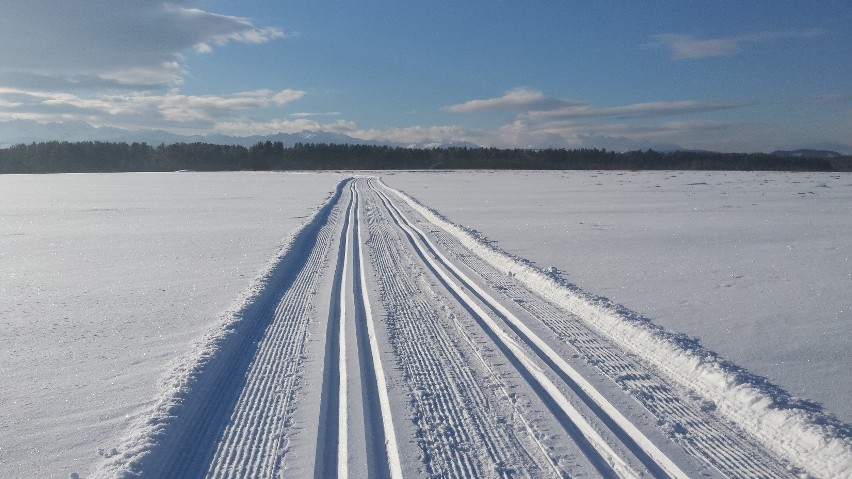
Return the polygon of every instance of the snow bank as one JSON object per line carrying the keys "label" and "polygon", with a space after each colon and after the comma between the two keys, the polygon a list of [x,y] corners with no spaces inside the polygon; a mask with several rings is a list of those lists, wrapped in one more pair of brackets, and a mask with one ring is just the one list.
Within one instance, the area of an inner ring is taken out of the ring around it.
{"label": "snow bank", "polygon": [[131,425],[118,446],[102,453],[105,457],[92,476],[105,478],[146,476],[158,478],[157,465],[164,462],[162,458],[170,453],[174,444],[192,439],[192,427],[197,411],[203,410],[198,404],[215,397],[218,377],[229,372],[226,366],[234,356],[239,354],[246,341],[251,339],[263,325],[262,314],[281,292],[276,286],[283,282],[292,272],[292,266],[306,250],[312,247],[318,230],[326,221],[348,180],[339,183],[334,193],[287,240],[272,260],[267,264],[245,292],[233,302],[232,307],[208,330],[200,341],[184,355],[174,361],[168,373],[159,379],[158,385],[161,392],[148,412],[140,417]]}
{"label": "snow bank", "polygon": [[779,388],[722,359],[718,355],[699,346],[696,341],[684,336],[671,333],[624,308],[556,280],[545,272],[494,248],[464,229],[450,222],[404,193],[382,183],[383,187],[394,193],[425,218],[456,238],[473,252],[499,270],[509,273],[549,301],[576,315],[624,349],[645,359],[670,377],[715,404],[718,412],[737,424],[767,448],[809,474],[820,477],[852,477],[852,445],[849,427],[822,411],[809,409],[806,404],[795,400]]}

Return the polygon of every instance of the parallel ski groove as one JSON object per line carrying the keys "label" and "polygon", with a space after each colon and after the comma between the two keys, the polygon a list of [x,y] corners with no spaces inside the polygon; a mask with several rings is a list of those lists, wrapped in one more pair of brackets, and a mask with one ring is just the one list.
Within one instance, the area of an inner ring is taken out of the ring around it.
{"label": "parallel ski groove", "polygon": [[[565,313],[505,275],[499,273],[474,255],[456,255],[458,260],[477,273],[507,299],[515,300],[519,306],[541,321],[562,340],[573,347],[606,375],[615,381],[631,394],[660,421],[673,427],[686,426],[690,435],[684,436],[673,432],[672,436],[691,454],[708,462],[725,475],[733,477],[794,477],[792,473],[763,449],[749,441],[732,425],[703,410],[699,402],[684,400],[690,393],[658,374],[640,360],[625,353],[594,333],[579,320]],[[444,232],[432,232],[439,243],[451,254],[461,246]]]}
{"label": "parallel ski groove", "polygon": [[[705,461],[728,477],[796,477],[779,460],[755,444],[733,425],[702,409],[702,404],[684,399],[689,393],[654,371],[653,367],[646,365],[639,359],[622,351],[587,327],[583,322],[555,306],[506,275],[499,272],[477,256],[469,253],[458,241],[438,228],[430,228],[431,236],[455,259],[482,278],[505,298],[514,302],[548,327],[562,340],[576,349],[578,353],[631,394],[661,422],[673,428],[671,435],[690,454]],[[686,436],[674,432],[685,426],[690,433]]]}
{"label": "parallel ski groove", "polygon": [[347,351],[346,334],[346,291],[349,260],[349,251],[353,228],[353,209],[358,207],[355,201],[355,185],[354,180],[350,186],[350,201],[342,234],[345,238],[343,245],[342,270],[340,278],[339,305],[338,316],[339,320],[338,335],[338,391],[337,398],[338,404],[337,445],[337,479],[348,479],[348,476],[348,400]]}
{"label": "parallel ski groove", "polygon": [[[376,328],[369,297],[364,262],[363,246],[361,239],[360,214],[360,196],[357,188],[353,188],[353,194],[355,198],[355,204],[352,235],[353,239],[353,256],[354,268],[357,272],[358,279],[353,286],[355,295],[356,307],[363,315],[362,320],[356,322],[366,327],[366,341],[369,350],[360,355],[362,362],[368,363],[369,374],[367,383],[371,386],[374,382],[375,390],[368,393],[366,397],[371,398],[375,391],[379,405],[380,422],[385,456],[382,465],[387,467],[387,475],[392,479],[402,479],[402,469],[393,421],[393,416],[391,411],[387,381],[378,344]],[[372,415],[364,413],[368,420],[372,420]],[[374,430],[375,437],[369,439],[375,440],[379,435]],[[359,351],[364,343],[359,341]]]}
{"label": "parallel ski groove", "polygon": [[352,212],[354,200],[350,183],[348,203],[345,210],[338,243],[332,281],[328,320],[326,326],[326,347],[324,360],[323,381],[320,399],[321,403],[315,456],[314,477],[320,479],[331,477],[333,471],[339,478],[347,476],[348,434],[347,430],[348,418],[348,402],[345,330],[346,324],[346,281],[348,265],[348,254]]}
{"label": "parallel ski groove", "polygon": [[475,377],[465,351],[451,338],[446,325],[426,299],[432,293],[425,282],[407,274],[410,270],[402,270],[403,265],[411,265],[411,258],[403,256],[399,246],[401,239],[383,216],[377,212],[375,202],[368,202],[368,208],[376,213],[368,215],[370,237],[369,244],[379,286],[380,298],[386,309],[386,320],[390,340],[409,385],[413,418],[418,427],[418,442],[423,452],[424,467],[430,476],[453,477],[487,477],[492,470],[499,477],[509,477],[511,473],[530,474],[522,469],[512,469],[522,466],[513,447],[519,445],[511,430],[497,424],[493,420],[499,413],[480,386],[482,379]]}
{"label": "parallel ski groove", "polygon": [[[382,191],[374,188],[377,194],[384,199],[389,213],[396,219],[398,224],[421,252],[421,257],[429,264],[431,269],[457,298],[474,314],[478,321],[504,352],[509,360],[521,365],[521,371],[529,380],[530,384],[544,393],[555,407],[551,409],[556,414],[562,415],[565,426],[574,429],[573,437],[581,444],[587,442],[584,452],[603,475],[616,475],[621,478],[639,476],[574,406],[536,363],[531,359],[518,342],[504,331],[491,316],[484,310],[465,291],[466,287],[485,297],[486,293],[470,282],[439,252],[434,247],[425,235],[409,222]],[[651,455],[673,477],[687,477],[651,443]],[[439,264],[450,270],[465,284],[464,289],[446,273]],[[538,340],[528,332],[526,341]],[[644,442],[642,447],[647,447],[649,441],[643,435]],[[506,312],[500,311],[502,315],[509,316]]]}

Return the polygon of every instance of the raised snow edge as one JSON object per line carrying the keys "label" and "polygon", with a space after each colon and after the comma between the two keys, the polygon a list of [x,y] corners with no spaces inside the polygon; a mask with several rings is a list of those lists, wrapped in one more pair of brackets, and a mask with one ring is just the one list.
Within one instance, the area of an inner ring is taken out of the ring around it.
{"label": "raised snow edge", "polygon": [[305,248],[312,248],[318,231],[327,220],[349,180],[345,178],[321,205],[298,227],[284,241],[275,255],[259,272],[250,285],[187,352],[172,362],[168,370],[158,381],[159,394],[152,400],[152,406],[133,421],[116,447],[101,453],[106,457],[96,468],[91,476],[97,478],[158,477],[158,467],[179,441],[186,440],[193,410],[201,410],[201,403],[210,399],[220,376],[228,373],[227,363],[240,352],[241,346],[255,334],[263,312],[281,293],[275,286],[281,282],[282,277],[292,273],[291,268]]}
{"label": "raised snow edge", "polygon": [[626,350],[644,359],[675,381],[715,404],[716,410],[774,453],[811,476],[830,478],[852,478],[852,428],[813,403],[792,397],[782,389],[722,358],[717,354],[702,347],[695,338],[670,332],[635,313],[606,299],[589,294],[574,285],[567,284],[528,262],[512,256],[488,243],[479,235],[453,223],[407,194],[391,187],[380,180],[382,186],[394,193],[427,220],[454,237],[465,247],[500,271],[513,274],[515,278],[550,302],[579,317],[601,334]]}

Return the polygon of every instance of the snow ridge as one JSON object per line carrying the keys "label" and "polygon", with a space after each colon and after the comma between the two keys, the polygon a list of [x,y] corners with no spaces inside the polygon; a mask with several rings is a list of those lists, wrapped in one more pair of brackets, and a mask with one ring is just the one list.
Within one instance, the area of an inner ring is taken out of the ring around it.
{"label": "snow ridge", "polygon": [[602,334],[625,349],[648,361],[675,381],[688,387],[716,405],[718,411],[751,435],[768,449],[811,475],[819,477],[852,477],[852,444],[849,426],[805,402],[792,398],[779,388],[742,370],[681,335],[671,333],[623,308],[560,282],[547,273],[490,245],[463,228],[450,222],[405,193],[390,187],[380,180],[381,186],[393,193],[432,223],[454,237],[478,256],[499,270],[510,274],[549,301],[577,315]]}
{"label": "snow ridge", "polygon": [[345,240],[343,247],[342,270],[340,278],[339,302],[338,349],[339,360],[338,365],[338,438],[337,461],[337,479],[348,479],[348,390],[347,367],[346,360],[347,356],[346,349],[346,282],[349,259],[349,252],[351,237],[350,231],[353,227],[352,222],[352,209],[354,202],[354,182],[350,186],[350,203],[348,209],[343,233]]}
{"label": "snow ridge", "polygon": [[172,453],[188,434],[195,434],[191,427],[193,412],[204,411],[199,405],[213,394],[221,376],[229,374],[231,369],[226,367],[240,352],[245,342],[252,339],[262,328],[260,317],[270,306],[274,307],[280,286],[312,248],[318,231],[326,222],[349,180],[344,178],[324,203],[287,239],[274,257],[255,278],[250,286],[188,352],[173,362],[167,373],[160,378],[158,385],[161,394],[153,400],[150,409],[132,422],[118,446],[102,453],[106,457],[91,475],[97,478],[121,478],[157,475],[158,466],[168,461]]}

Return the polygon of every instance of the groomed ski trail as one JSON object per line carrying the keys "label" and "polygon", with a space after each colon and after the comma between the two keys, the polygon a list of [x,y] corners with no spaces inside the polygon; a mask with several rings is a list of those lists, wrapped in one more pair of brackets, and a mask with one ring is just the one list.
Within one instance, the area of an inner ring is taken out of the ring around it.
{"label": "groomed ski trail", "polygon": [[[389,478],[414,477],[610,477],[614,478],[773,477],[819,476],[730,420],[722,409],[635,348],[624,344],[587,318],[588,311],[563,301],[559,287],[533,280],[522,263],[494,251],[404,194],[373,177],[341,181],[333,195],[293,238],[235,315],[222,322],[164,380],[174,384],[128,431],[124,442],[109,453],[92,477],[220,478],[241,477]],[[839,477],[850,476],[841,466]]]}

